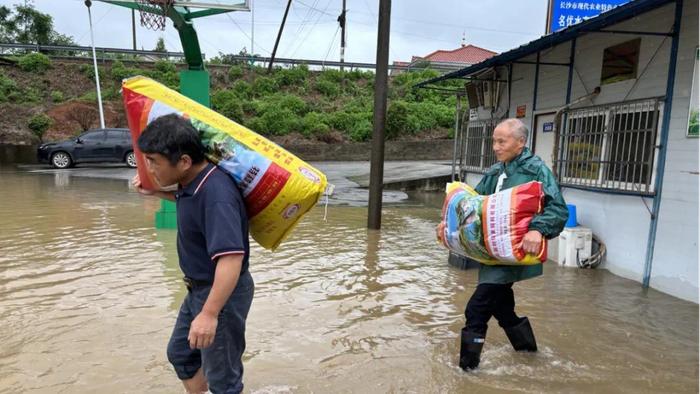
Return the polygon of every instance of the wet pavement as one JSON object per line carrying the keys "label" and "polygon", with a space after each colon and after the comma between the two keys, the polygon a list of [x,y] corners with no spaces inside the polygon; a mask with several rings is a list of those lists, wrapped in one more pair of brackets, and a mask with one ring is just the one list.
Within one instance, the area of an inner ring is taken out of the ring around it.
{"label": "wet pavement", "polygon": [[[366,200],[343,201],[329,206],[326,221],[323,209],[313,209],[275,253],[252,246],[251,271],[256,283],[256,293],[248,322],[245,382],[248,393],[511,393],[693,393],[698,391],[698,306],[638,285],[602,270],[580,270],[547,263],[543,277],[516,284],[517,313],[531,317],[540,350],[537,354],[515,354],[497,323],[491,321],[479,371],[464,374],[457,366],[459,332],[464,322],[463,309],[476,284],[476,271],[455,269],[446,263],[447,253],[434,240],[434,229],[439,219],[442,194],[406,192],[401,200],[384,206],[381,232],[366,230]],[[161,204],[127,189],[133,170],[79,168],[70,174],[87,173],[98,177],[71,176],[60,172],[36,173],[0,167],[0,301],[3,328],[0,332],[0,393],[182,393],[164,352],[184,291],[177,261],[174,230],[154,230],[152,217]],[[352,172],[318,164],[333,179],[348,181],[339,188],[352,190]],[[125,174],[116,180],[104,175],[105,171]],[[348,176],[332,175],[338,169]]]}

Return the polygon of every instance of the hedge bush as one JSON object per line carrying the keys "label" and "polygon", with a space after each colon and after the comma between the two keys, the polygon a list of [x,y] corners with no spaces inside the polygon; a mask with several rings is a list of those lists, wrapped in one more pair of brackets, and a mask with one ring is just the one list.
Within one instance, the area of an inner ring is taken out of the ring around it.
{"label": "hedge bush", "polygon": [[51,61],[49,57],[41,53],[31,53],[20,57],[18,61],[18,65],[20,69],[26,72],[44,73],[46,70],[50,69],[52,65]]}

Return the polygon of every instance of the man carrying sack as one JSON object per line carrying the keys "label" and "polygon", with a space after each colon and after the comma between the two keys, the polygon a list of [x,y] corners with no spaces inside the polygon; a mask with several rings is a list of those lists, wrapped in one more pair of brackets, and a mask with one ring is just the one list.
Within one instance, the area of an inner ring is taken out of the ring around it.
{"label": "man carrying sack", "polygon": [[[528,129],[519,119],[506,119],[497,125],[493,134],[493,150],[497,158],[498,162],[488,170],[475,189],[480,195],[488,195],[532,181],[541,182],[544,193],[544,206],[541,213],[533,217],[522,243],[522,250],[528,254],[537,255],[546,239],[552,239],[560,234],[568,218],[568,210],[552,172],[539,157],[535,156],[525,145],[528,138]],[[459,366],[465,370],[470,370],[478,367],[489,321],[492,316],[496,318],[516,351],[537,351],[536,341],[528,317],[518,317],[515,312],[515,301],[512,287],[515,282],[536,277],[543,273],[542,263],[531,265],[480,265],[478,285],[465,308],[466,324],[461,333],[461,344]]]}

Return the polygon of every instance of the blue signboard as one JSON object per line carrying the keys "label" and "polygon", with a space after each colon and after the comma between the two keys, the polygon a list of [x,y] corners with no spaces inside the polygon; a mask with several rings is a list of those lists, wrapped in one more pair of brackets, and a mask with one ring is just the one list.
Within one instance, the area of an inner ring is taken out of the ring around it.
{"label": "blue signboard", "polygon": [[592,18],[602,13],[629,2],[631,0],[589,0],[580,2],[576,1],[551,0],[551,16],[550,20],[549,33],[555,32],[588,19]]}

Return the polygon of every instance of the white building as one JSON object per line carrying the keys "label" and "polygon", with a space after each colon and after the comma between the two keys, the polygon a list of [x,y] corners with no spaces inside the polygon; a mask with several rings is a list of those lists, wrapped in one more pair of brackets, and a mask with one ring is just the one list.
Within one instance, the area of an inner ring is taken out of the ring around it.
{"label": "white building", "polygon": [[479,63],[420,84],[425,88],[447,79],[464,78],[466,90],[457,94],[468,99],[471,108],[461,108],[456,143],[460,171],[470,184],[476,184],[484,170],[496,161],[491,151],[491,136],[495,123],[505,117],[519,117],[531,128],[529,147],[552,167],[559,180],[567,203],[577,205],[578,223],[591,229],[607,245],[607,257],[601,268],[680,298],[698,302],[698,149],[697,126],[690,132],[689,121],[691,110],[697,111],[698,77],[698,0],[636,0],[622,6]]}

